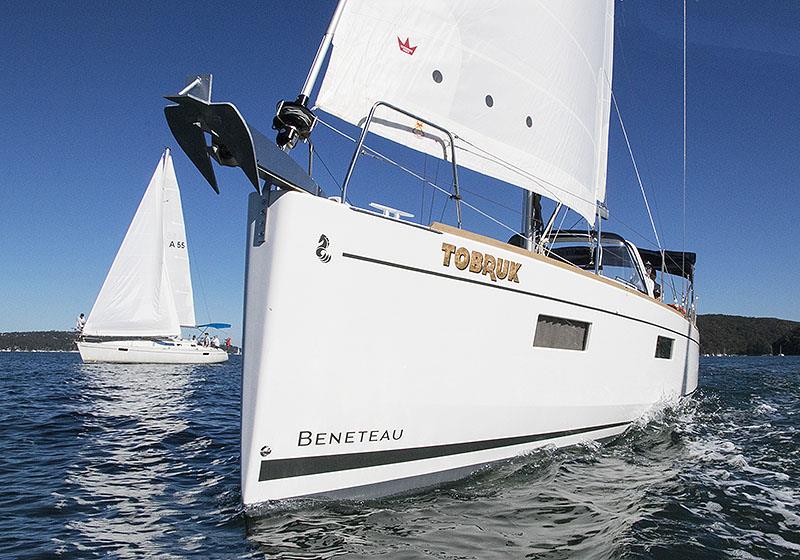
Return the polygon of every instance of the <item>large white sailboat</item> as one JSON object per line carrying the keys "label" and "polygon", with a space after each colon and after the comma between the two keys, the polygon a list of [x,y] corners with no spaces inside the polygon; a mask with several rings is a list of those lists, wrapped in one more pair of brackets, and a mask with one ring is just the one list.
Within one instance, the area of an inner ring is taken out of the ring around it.
{"label": "large white sailboat", "polygon": [[84,362],[163,363],[208,363],[225,361],[229,358],[225,350],[200,345],[195,341],[181,339],[181,326],[195,328],[194,303],[184,222],[179,189],[169,149],[165,149],[87,320],[77,345]]}
{"label": "large white sailboat", "polygon": [[[249,197],[241,445],[242,500],[247,507],[266,501],[302,496],[358,497],[394,493],[460,477],[479,467],[548,445],[562,446],[616,436],[657,401],[690,395],[697,387],[699,338],[692,307],[694,254],[640,249],[618,235],[603,232],[613,52],[614,0],[340,1],[298,100],[280,103],[273,125],[279,132],[274,143],[249,126],[232,103],[211,102],[211,77],[195,76],[164,111],[175,138],[216,191],[217,181],[211,162],[241,167],[256,189]],[[457,210],[455,224],[411,222],[407,213],[384,206],[360,208],[347,203],[348,186],[368,131],[448,162],[453,171],[449,194]],[[327,55],[330,60],[314,106],[362,129],[339,196],[327,198],[308,172],[285,153],[299,141],[307,141],[319,120],[308,104]],[[517,186],[525,192],[523,226],[511,244],[464,229],[461,208],[472,208],[458,190],[459,165]],[[686,287],[677,303],[666,305],[648,265]],[[587,220],[582,231],[559,231],[555,217],[568,208]],[[546,221],[539,216],[540,195],[554,201],[554,214]]]}

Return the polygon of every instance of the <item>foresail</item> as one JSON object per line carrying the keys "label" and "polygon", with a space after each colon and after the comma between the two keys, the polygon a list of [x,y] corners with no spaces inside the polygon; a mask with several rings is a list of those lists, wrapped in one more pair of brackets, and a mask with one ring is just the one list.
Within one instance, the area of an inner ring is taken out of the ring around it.
{"label": "foresail", "polygon": [[[348,0],[334,35],[332,55],[315,105],[327,112],[361,127],[375,101],[386,101],[444,127],[456,135],[457,164],[560,201],[593,223],[597,202],[605,199],[606,163],[613,50],[614,0],[461,0],[457,2],[442,0]],[[370,130],[413,149],[447,159],[449,141],[439,132],[381,107]]]}
{"label": "foresail", "polygon": [[152,177],[93,307],[83,331],[86,336],[180,336],[180,328],[168,276],[164,267],[162,218],[163,208],[162,184],[164,179],[165,161],[163,156]]}
{"label": "foresail", "polygon": [[183,326],[196,326],[187,242],[179,188],[171,156],[168,149],[165,154],[165,164],[163,189],[164,214],[163,219],[164,235],[163,240],[165,265],[169,278],[179,323]]}

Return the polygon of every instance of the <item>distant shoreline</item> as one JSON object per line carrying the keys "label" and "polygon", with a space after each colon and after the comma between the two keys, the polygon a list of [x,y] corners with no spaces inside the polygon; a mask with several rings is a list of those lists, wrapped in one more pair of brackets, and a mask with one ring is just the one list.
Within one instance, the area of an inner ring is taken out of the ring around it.
{"label": "distant shoreline", "polygon": [[0,349],[0,353],[79,353],[78,350],[26,350]]}
{"label": "distant shoreline", "polygon": [[[6,353],[17,352],[78,352],[76,345],[77,333],[73,331],[28,331],[24,332],[0,332],[0,352]],[[231,346],[229,353],[234,354],[238,351],[238,347]]]}
{"label": "distant shoreline", "polygon": [[[699,315],[697,321],[700,334],[700,355],[741,355],[750,356],[773,355],[800,355],[800,322],[773,318],[764,318],[714,314]],[[75,352],[76,333],[72,331],[31,331],[29,332],[10,332],[0,333],[0,352],[20,351],[25,352]],[[230,353],[236,352],[237,347],[233,346]]]}

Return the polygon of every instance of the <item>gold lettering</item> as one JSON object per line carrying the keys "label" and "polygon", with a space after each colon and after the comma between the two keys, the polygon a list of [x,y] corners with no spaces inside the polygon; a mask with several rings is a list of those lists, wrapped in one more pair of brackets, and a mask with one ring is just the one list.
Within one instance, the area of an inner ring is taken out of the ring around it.
{"label": "gold lettering", "polygon": [[456,250],[455,257],[455,264],[458,269],[462,270],[466,269],[469,264],[470,257],[469,252],[466,248],[460,247]]}
{"label": "gold lettering", "polygon": [[481,272],[483,263],[483,254],[477,251],[472,251],[471,255],[470,268],[470,272],[478,273]]}
{"label": "gold lettering", "polygon": [[444,252],[443,263],[444,267],[449,267],[450,265],[451,258],[456,249],[454,245],[446,243],[442,243],[442,251]]}
{"label": "gold lettering", "polygon": [[497,278],[502,280],[506,278],[508,274],[509,265],[509,261],[507,259],[497,258],[496,270],[495,268]]}
{"label": "gold lettering", "polygon": [[506,259],[496,257],[490,254],[477,251],[471,251],[464,247],[460,247],[447,243],[442,243],[443,261],[443,266],[449,267],[452,261],[460,271],[469,268],[470,272],[486,275],[494,282],[505,279],[511,282],[519,283],[518,273],[523,264]]}
{"label": "gold lettering", "polygon": [[489,275],[492,281],[496,281],[495,270],[496,262],[495,257],[489,254],[486,254],[484,259],[483,270],[483,275]]}

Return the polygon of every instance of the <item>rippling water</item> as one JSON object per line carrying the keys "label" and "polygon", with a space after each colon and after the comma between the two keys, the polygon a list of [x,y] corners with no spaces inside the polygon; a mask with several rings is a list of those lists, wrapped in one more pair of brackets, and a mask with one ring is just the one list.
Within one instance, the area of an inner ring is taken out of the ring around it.
{"label": "rippling water", "polygon": [[77,354],[0,354],[0,554],[11,557],[261,557],[285,559],[382,556],[386,558],[779,558],[800,556],[800,358],[708,358],[701,361],[701,389],[688,402],[657,408],[621,437],[608,444],[537,452],[480,472],[463,481],[404,497],[364,502],[292,502],[272,506],[256,518],[245,518],[240,508],[238,461],[240,360],[209,366],[83,365]]}

